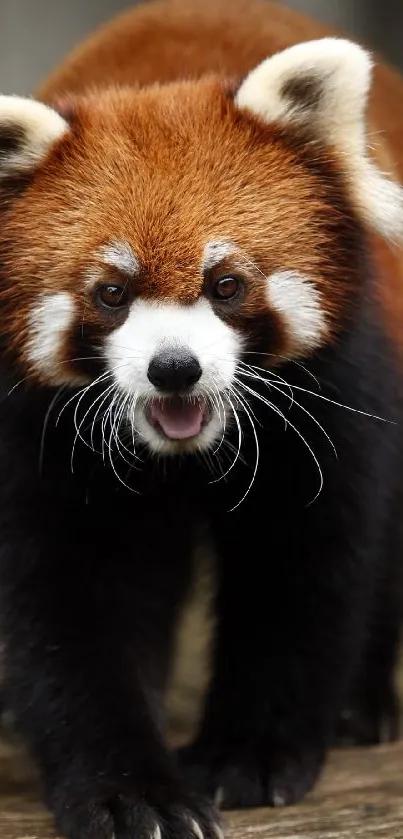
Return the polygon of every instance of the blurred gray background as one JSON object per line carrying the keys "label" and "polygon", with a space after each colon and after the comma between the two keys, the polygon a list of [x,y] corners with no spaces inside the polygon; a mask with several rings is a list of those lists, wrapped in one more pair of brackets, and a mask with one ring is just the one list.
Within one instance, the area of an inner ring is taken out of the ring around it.
{"label": "blurred gray background", "polygon": [[[97,25],[133,4],[133,0],[0,0],[0,93],[30,94],[46,74],[74,45]],[[403,0],[287,0],[288,5],[341,27],[347,35],[360,37],[370,46],[382,52],[389,61],[403,69]]]}

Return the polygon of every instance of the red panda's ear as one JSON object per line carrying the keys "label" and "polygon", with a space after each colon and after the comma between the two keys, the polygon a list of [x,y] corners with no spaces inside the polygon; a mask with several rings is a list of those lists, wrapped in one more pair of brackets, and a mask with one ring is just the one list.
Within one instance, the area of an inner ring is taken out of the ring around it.
{"label": "red panda's ear", "polygon": [[370,88],[373,62],[369,54],[359,46],[349,41],[337,38],[328,38],[295,45],[265,60],[246,77],[234,98],[239,108],[246,108],[262,120],[309,129],[310,135],[336,149],[352,188],[353,197],[361,214],[368,224],[385,236],[392,239],[403,235],[403,191],[397,184],[385,177],[369,159],[366,120],[367,102]]}
{"label": "red panda's ear", "polygon": [[44,104],[31,99],[14,96],[0,96],[0,182],[3,177],[25,173],[33,169],[43,158],[54,143],[69,130],[67,122],[55,111]]}

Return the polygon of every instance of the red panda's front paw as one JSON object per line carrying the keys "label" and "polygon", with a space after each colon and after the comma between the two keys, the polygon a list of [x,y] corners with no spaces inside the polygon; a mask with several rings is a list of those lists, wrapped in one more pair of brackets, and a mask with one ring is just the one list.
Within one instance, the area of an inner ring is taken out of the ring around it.
{"label": "red panda's front paw", "polygon": [[265,787],[267,798],[267,803],[272,806],[283,806],[296,804],[312,789],[321,771],[324,760],[324,755],[322,750],[307,748],[298,752],[278,750],[271,754],[269,771],[266,780]]}
{"label": "red panda's front paw", "polygon": [[324,756],[322,749],[305,749],[297,751],[293,749],[266,750],[260,747],[219,753],[216,748],[207,748],[197,744],[180,750],[178,758],[187,778],[192,780],[196,788],[213,798],[218,805],[224,809],[230,809],[265,806],[281,806],[297,804],[313,786],[322,768]]}
{"label": "red panda's front paw", "polygon": [[223,839],[223,835],[218,823],[218,817],[212,805],[199,799],[186,797],[182,800],[176,800],[161,802],[148,801],[143,795],[117,795],[108,799],[92,799],[80,802],[60,801],[53,808],[57,829],[68,839],[174,839]]}

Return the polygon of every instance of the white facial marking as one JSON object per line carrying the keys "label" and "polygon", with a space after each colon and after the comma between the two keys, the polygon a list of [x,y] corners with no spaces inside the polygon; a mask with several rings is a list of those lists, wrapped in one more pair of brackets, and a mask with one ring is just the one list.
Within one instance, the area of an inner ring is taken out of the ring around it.
{"label": "white facial marking", "polygon": [[116,381],[122,391],[129,395],[135,403],[133,424],[139,436],[155,451],[164,452],[181,451],[208,447],[219,437],[225,420],[224,407],[221,416],[214,410],[211,419],[201,430],[200,434],[191,441],[176,441],[165,439],[148,422],[144,410],[145,405],[159,394],[149,380],[147,374],[150,361],[160,351],[166,348],[185,347],[197,358],[203,372],[194,390],[194,394],[199,397],[218,401],[217,393],[221,394],[232,385],[237,362],[241,351],[242,337],[218,317],[207,300],[201,299],[191,305],[181,305],[173,303],[150,302],[139,299],[133,303],[125,323],[112,332],[106,341],[106,353],[108,368],[113,369]]}
{"label": "white facial marking", "polygon": [[118,268],[121,272],[132,276],[138,272],[139,268],[139,263],[130,245],[124,241],[120,242],[118,241],[108,246],[103,247],[100,252],[101,257],[105,264]]}
{"label": "white facial marking", "polygon": [[[68,124],[57,112],[42,103],[23,97],[0,95],[0,178],[13,172],[23,171],[31,168],[43,158],[52,144],[68,131]],[[2,152],[1,145],[1,129],[9,130],[16,133],[16,138],[21,137],[18,148],[10,152],[6,148]]]}
{"label": "white facial marking", "polygon": [[285,323],[292,347],[292,355],[296,356],[319,346],[326,332],[326,326],[325,317],[321,305],[319,292],[312,280],[296,272],[288,271],[278,271],[269,276],[267,280],[267,295],[270,306],[280,314]]}
{"label": "white facial marking", "polygon": [[233,256],[237,251],[236,247],[231,242],[224,240],[214,240],[207,243],[204,249],[202,261],[202,270],[205,271],[210,269],[229,256]]}
{"label": "white facial marking", "polygon": [[54,294],[44,295],[32,312],[29,319],[31,332],[29,346],[28,358],[38,371],[52,381],[60,381],[58,374],[58,361],[65,337],[73,321],[74,313],[74,304],[70,295],[66,292],[59,292]]}

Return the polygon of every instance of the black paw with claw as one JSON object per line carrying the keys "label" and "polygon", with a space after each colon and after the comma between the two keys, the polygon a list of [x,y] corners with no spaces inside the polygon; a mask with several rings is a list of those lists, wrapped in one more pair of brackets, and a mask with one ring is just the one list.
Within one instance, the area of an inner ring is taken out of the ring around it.
{"label": "black paw with claw", "polygon": [[210,746],[204,743],[197,743],[177,751],[177,758],[187,779],[192,781],[197,789],[213,798],[217,804],[224,809],[266,806],[280,806],[296,804],[313,786],[323,765],[323,751],[311,749],[287,749],[256,747],[232,748],[220,748],[216,745]]}
{"label": "black paw with claw", "polygon": [[147,794],[121,794],[117,792],[107,795],[91,794],[91,790],[85,799],[53,798],[52,806],[57,828],[67,839],[222,839],[222,833],[217,814],[213,806],[200,798],[187,795],[170,796],[167,800]]}

